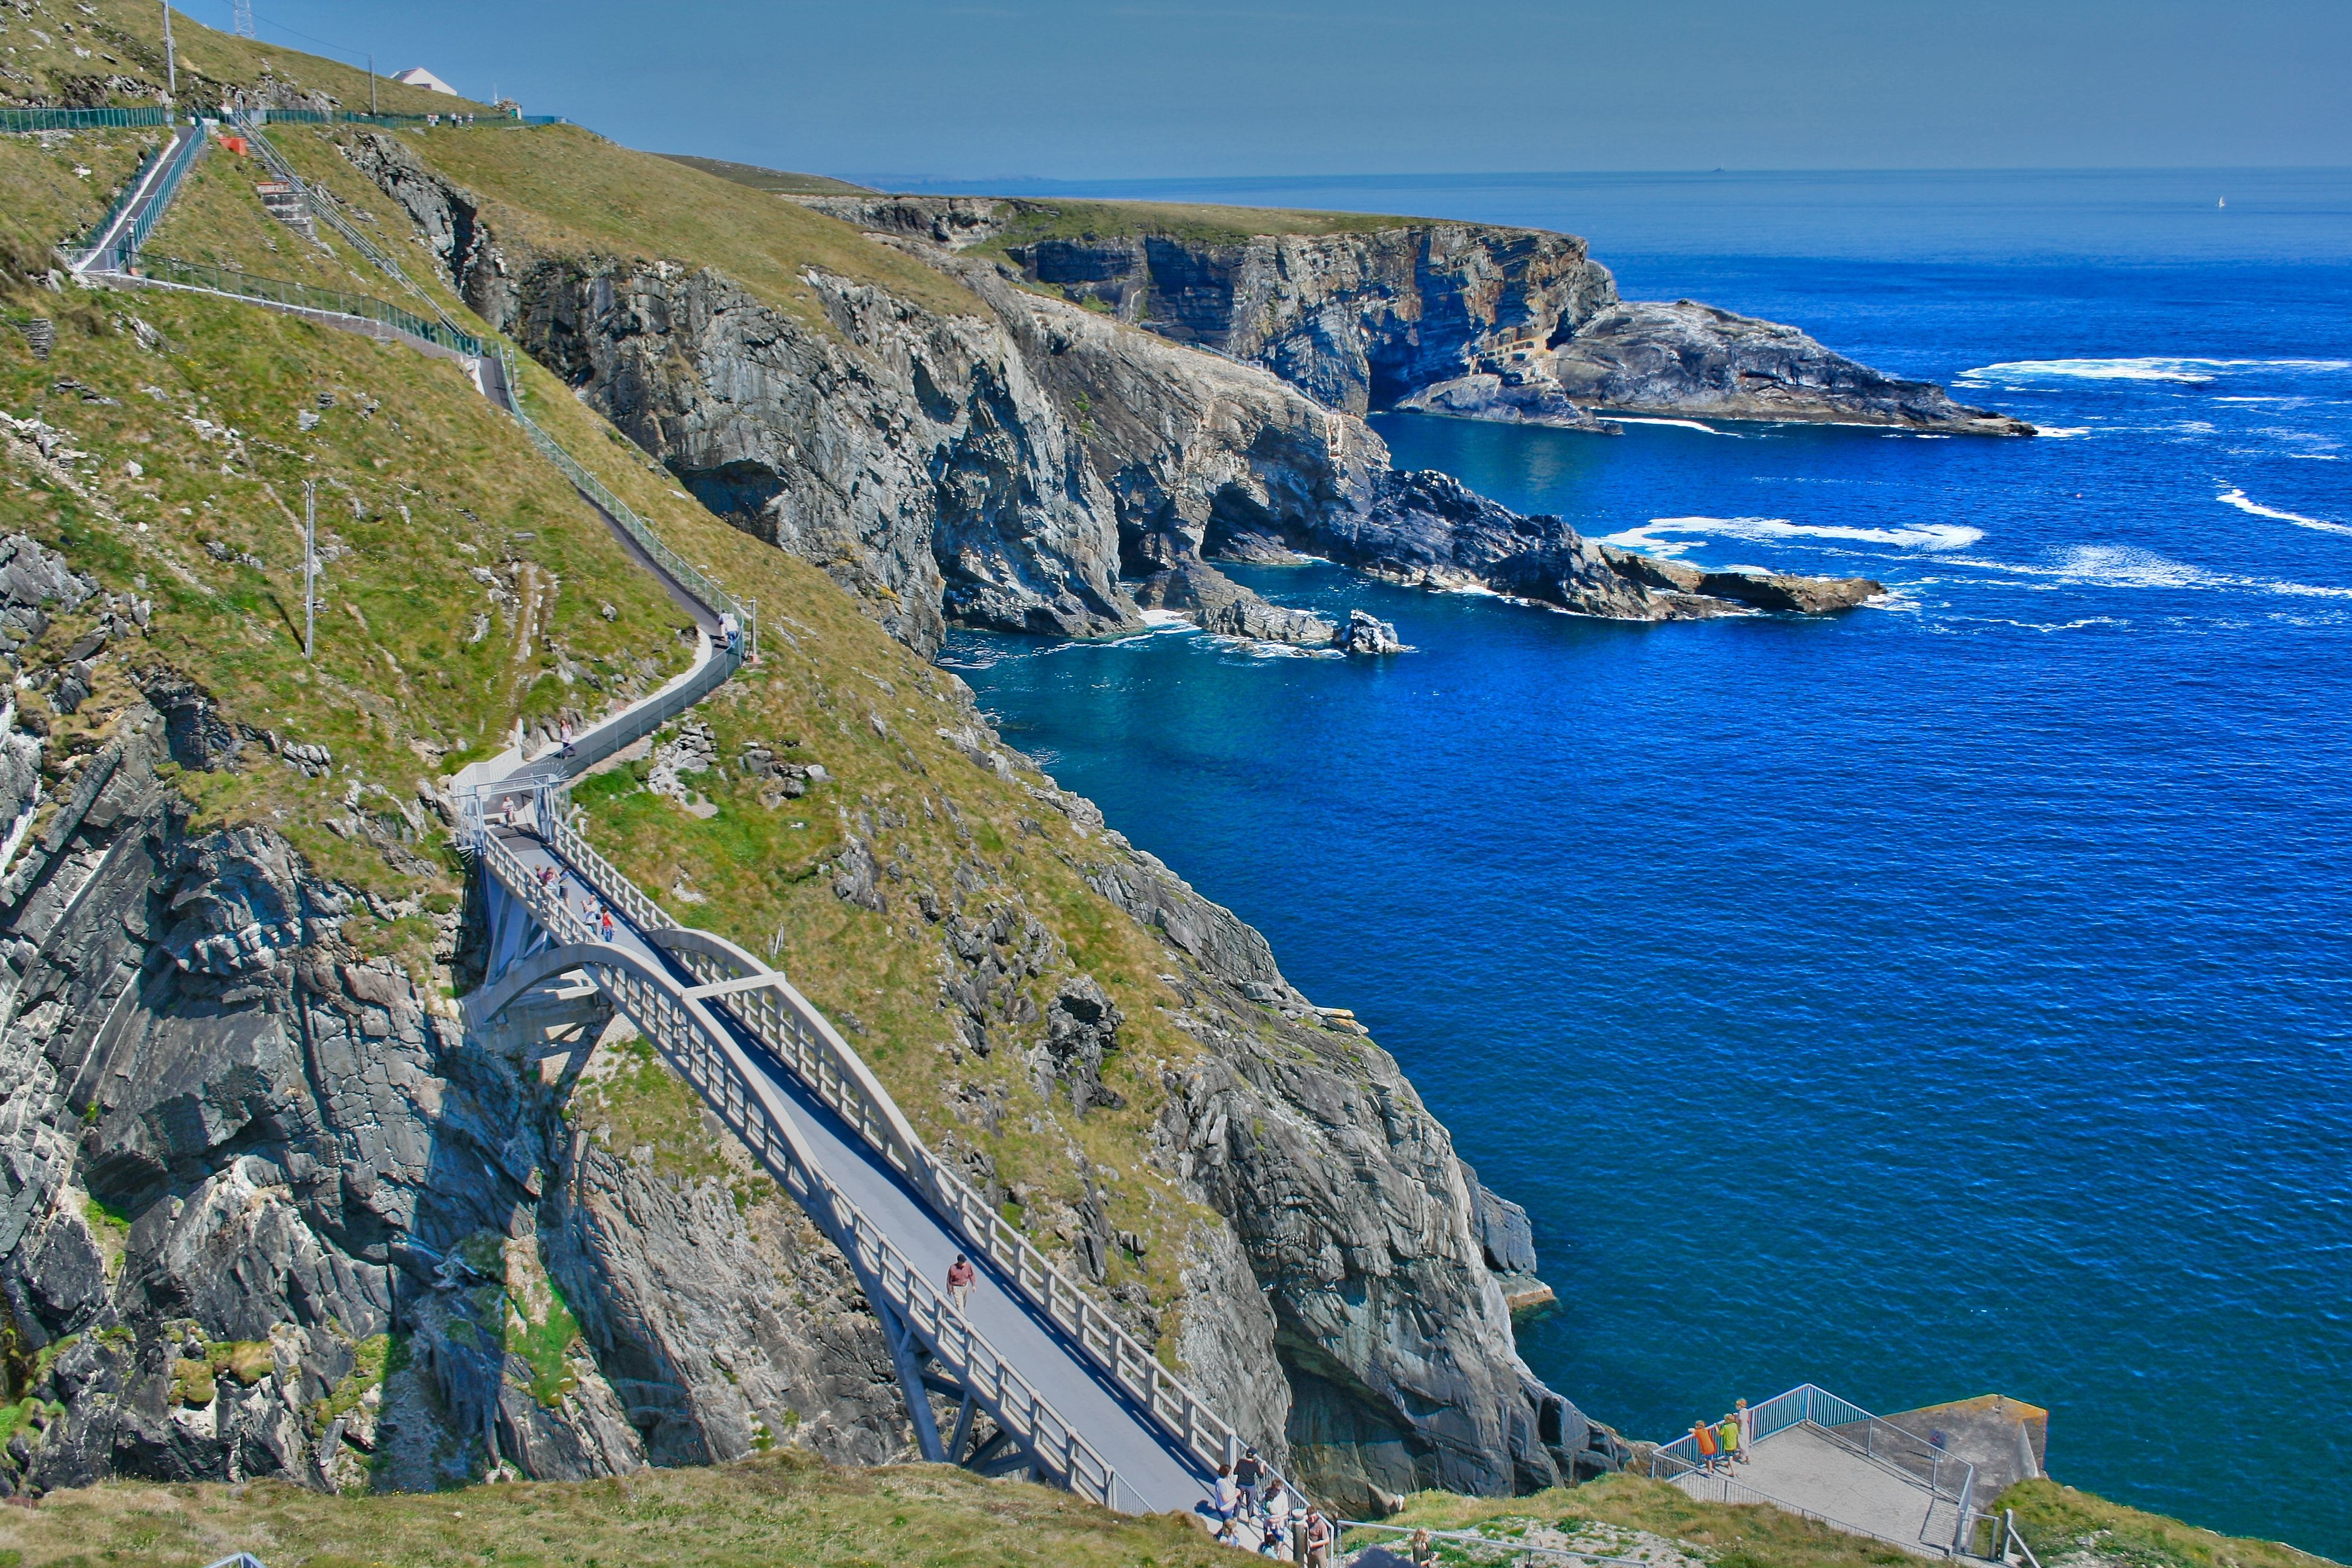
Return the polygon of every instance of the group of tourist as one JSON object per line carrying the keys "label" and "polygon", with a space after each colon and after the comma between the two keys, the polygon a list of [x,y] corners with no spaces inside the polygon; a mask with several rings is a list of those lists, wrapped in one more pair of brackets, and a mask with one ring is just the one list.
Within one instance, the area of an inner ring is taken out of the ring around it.
{"label": "group of tourist", "polygon": [[1334,1521],[1312,1505],[1295,1517],[1290,1489],[1253,1447],[1248,1447],[1234,1464],[1218,1467],[1214,1506],[1203,1505],[1214,1537],[1219,1542],[1279,1560],[1288,1560],[1301,1548],[1307,1568],[1330,1568],[1337,1534]]}
{"label": "group of tourist", "polygon": [[1744,1399],[1738,1399],[1734,1409],[1713,1423],[1696,1422],[1691,1430],[1696,1467],[1705,1471],[1728,1473],[1735,1464],[1749,1463],[1753,1436],[1753,1417]]}

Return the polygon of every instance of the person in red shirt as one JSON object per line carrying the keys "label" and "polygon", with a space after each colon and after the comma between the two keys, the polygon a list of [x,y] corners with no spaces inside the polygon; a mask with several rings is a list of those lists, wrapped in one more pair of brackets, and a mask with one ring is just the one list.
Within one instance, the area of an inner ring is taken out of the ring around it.
{"label": "person in red shirt", "polygon": [[964,1255],[959,1252],[947,1273],[946,1284],[959,1313],[967,1313],[970,1297],[976,1279],[976,1272]]}

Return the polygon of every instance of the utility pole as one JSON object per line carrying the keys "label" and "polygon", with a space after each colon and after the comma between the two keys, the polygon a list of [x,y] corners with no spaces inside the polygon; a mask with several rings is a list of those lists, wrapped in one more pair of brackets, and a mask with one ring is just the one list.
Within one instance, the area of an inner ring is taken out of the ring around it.
{"label": "utility pole", "polygon": [[376,74],[373,69],[372,51],[368,56],[368,70],[370,77],[371,106],[370,112],[373,117],[378,113]]}
{"label": "utility pole", "polygon": [[236,36],[249,39],[257,37],[252,10],[251,0],[233,0],[233,30]]}
{"label": "utility pole", "polygon": [[167,59],[167,97],[176,100],[176,63],[171,20],[171,0],[163,0],[163,29]]}
{"label": "utility pole", "polygon": [[315,480],[304,481],[305,504],[304,529],[305,628],[303,645],[306,660],[312,658],[316,604],[315,588],[317,563],[315,542]]}

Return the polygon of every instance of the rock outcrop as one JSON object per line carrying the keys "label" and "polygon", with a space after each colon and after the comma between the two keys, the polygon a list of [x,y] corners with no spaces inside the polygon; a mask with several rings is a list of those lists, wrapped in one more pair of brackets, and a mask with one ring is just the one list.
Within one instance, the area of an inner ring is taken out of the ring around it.
{"label": "rock outcrop", "polygon": [[1673,303],[1622,302],[1597,315],[1547,353],[1528,355],[1522,370],[1531,384],[1547,379],[1578,405],[1615,411],[1738,419],[1855,422],[1966,435],[2031,436],[2034,428],[2021,420],[1957,404],[1935,384],[1893,378],[1828,349],[1798,329],[1683,300]]}
{"label": "rock outcrop", "polygon": [[1748,419],[1860,422],[1958,434],[2032,435],[2025,422],[1955,404],[1939,386],[1886,376],[1835,353],[1796,329],[1695,304],[1624,301],[1580,237],[1543,230],[1442,221],[1358,219],[1338,234],[1267,233],[1202,238],[1203,226],[1122,215],[1118,234],[1022,239],[1025,219],[1055,214],[1049,202],[961,197],[797,197],[863,228],[961,249],[989,243],[1018,263],[1027,279],[1161,334],[1266,367],[1326,405],[1354,414],[1386,408],[1611,433],[1608,411]]}
{"label": "rock outcrop", "polygon": [[1339,628],[1333,622],[1311,613],[1280,608],[1208,564],[1188,560],[1148,580],[1138,589],[1137,599],[1145,608],[1160,608],[1186,614],[1204,630],[1219,635],[1313,647],[1332,646]]}

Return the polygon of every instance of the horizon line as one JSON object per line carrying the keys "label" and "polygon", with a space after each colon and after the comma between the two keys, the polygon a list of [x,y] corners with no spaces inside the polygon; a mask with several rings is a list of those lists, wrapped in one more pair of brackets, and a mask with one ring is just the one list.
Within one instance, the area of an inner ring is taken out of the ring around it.
{"label": "horizon line", "polygon": [[1040,186],[1225,184],[1421,181],[1503,181],[1528,179],[1857,174],[1887,175],[1959,174],[2048,174],[2336,173],[2352,174],[2352,163],[2295,163],[1968,165],[1960,164],[1882,165],[1800,165],[1469,171],[1239,174],[1060,176],[1001,174],[988,175],[917,174],[907,171],[840,173],[829,176],[888,191],[914,192],[925,186],[1008,184]]}

